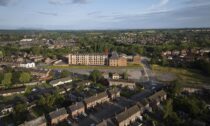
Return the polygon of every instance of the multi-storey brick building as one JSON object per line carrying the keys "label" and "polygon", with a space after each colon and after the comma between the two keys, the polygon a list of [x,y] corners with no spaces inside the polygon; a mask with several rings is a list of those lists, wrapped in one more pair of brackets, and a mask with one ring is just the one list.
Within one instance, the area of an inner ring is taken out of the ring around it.
{"label": "multi-storey brick building", "polygon": [[108,56],[104,54],[69,54],[69,64],[72,65],[106,65],[107,63],[106,64],[108,57]]}
{"label": "multi-storey brick building", "polygon": [[68,58],[70,59],[68,61],[70,65],[91,65],[98,66],[102,65],[115,66],[127,66],[128,60],[130,59],[131,61],[129,62],[133,62],[135,64],[140,64],[140,61],[141,57],[139,55],[131,56],[132,58],[127,57],[129,56],[123,55],[118,55],[118,53],[117,52],[113,52],[109,55],[105,54],[99,54],[95,53],[91,54],[69,54]]}
{"label": "multi-storey brick building", "polygon": [[109,66],[127,66],[127,59],[125,57],[121,56],[118,55],[117,52],[112,52],[112,55],[109,59]]}
{"label": "multi-storey brick building", "polygon": [[133,56],[133,63],[136,64],[140,64],[141,59],[140,55],[136,54],[138,55]]}

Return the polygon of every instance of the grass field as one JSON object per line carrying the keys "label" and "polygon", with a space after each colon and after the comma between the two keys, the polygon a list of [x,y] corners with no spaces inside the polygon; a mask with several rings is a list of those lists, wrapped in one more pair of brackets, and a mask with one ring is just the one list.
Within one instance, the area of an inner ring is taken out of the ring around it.
{"label": "grass field", "polygon": [[153,71],[157,74],[161,73],[164,74],[170,73],[175,75],[177,76],[177,80],[180,84],[194,86],[203,85],[207,85],[209,84],[210,86],[210,77],[202,75],[200,71],[189,69],[178,68],[168,67],[164,67],[156,65],[153,65],[152,67]]}
{"label": "grass field", "polygon": [[141,68],[142,66],[142,64],[138,65],[130,64],[127,65],[129,66],[122,67],[118,67],[104,66],[90,66],[80,65],[76,66],[75,64],[75,66],[73,65],[59,66],[48,66],[45,68],[52,69],[132,69]]}

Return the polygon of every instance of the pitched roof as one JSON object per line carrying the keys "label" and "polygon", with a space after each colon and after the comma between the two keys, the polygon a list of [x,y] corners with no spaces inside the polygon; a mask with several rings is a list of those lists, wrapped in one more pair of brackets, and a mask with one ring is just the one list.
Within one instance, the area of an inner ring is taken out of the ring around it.
{"label": "pitched roof", "polygon": [[58,109],[49,113],[50,120],[51,119],[52,119],[60,116],[63,115],[67,114],[67,112],[65,108],[64,107],[59,109]]}
{"label": "pitched roof", "polygon": [[45,118],[45,116],[40,116],[42,117],[39,117],[35,119],[24,123],[18,126],[36,126],[40,125],[44,123],[48,123],[47,122]]}
{"label": "pitched roof", "polygon": [[25,91],[25,87],[18,87],[20,88],[15,88],[3,90],[0,90],[0,95],[3,94],[12,93],[16,92],[20,92]]}
{"label": "pitched roof", "polygon": [[112,76],[119,76],[119,74],[115,72],[115,73],[112,74]]}
{"label": "pitched roof", "polygon": [[78,102],[68,107],[70,110],[72,112],[79,109],[84,108],[84,106],[83,102]]}
{"label": "pitched roof", "polygon": [[144,99],[139,102],[140,103],[144,106],[145,106],[150,103],[149,102],[147,99]]}
{"label": "pitched roof", "polygon": [[135,83],[135,82],[131,80],[127,80],[119,79],[118,80],[112,79],[107,80],[110,82],[120,82],[124,83],[122,82],[127,83]]}
{"label": "pitched roof", "polygon": [[69,80],[73,80],[72,79],[71,77],[67,77],[63,78],[51,81],[50,82],[51,85],[56,84],[59,82],[64,82]]}
{"label": "pitched roof", "polygon": [[162,91],[159,91],[154,94],[148,98],[150,100],[148,101],[153,101],[157,100],[167,94],[166,93],[164,90],[160,90]]}
{"label": "pitched roof", "polygon": [[118,59],[119,57],[118,53],[116,52],[112,52],[110,59]]}
{"label": "pitched roof", "polygon": [[67,90],[70,89],[72,89],[73,86],[70,84],[64,84],[63,87],[64,88]]}
{"label": "pitched roof", "polygon": [[136,113],[140,111],[140,108],[136,105],[133,106],[128,109],[124,109],[126,110],[122,112],[115,116],[115,118],[118,123],[123,121],[127,119]]}
{"label": "pitched roof", "polygon": [[107,126],[108,124],[107,125],[107,120],[103,120],[103,121],[95,125],[98,126]]}
{"label": "pitched roof", "polygon": [[115,88],[111,90],[109,90],[107,91],[111,94],[116,94],[120,92],[120,89],[119,88]]}
{"label": "pitched roof", "polygon": [[88,83],[92,83],[92,81],[88,80],[84,80],[77,82],[77,85],[84,85]]}
{"label": "pitched roof", "polygon": [[108,96],[106,92],[102,92],[102,93],[97,94],[88,98],[84,99],[84,102],[87,104],[100,99]]}

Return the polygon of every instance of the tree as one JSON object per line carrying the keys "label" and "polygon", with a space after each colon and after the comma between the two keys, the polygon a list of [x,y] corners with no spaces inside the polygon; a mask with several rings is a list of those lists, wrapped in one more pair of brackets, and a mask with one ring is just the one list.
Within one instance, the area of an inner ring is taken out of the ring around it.
{"label": "tree", "polygon": [[126,70],[123,74],[123,78],[126,79],[128,79],[128,72]]}
{"label": "tree", "polygon": [[18,124],[24,121],[25,121],[25,120],[27,117],[27,107],[26,103],[21,103],[19,102],[15,105],[14,110],[13,117],[14,123],[15,121],[17,125]]}
{"label": "tree", "polygon": [[0,58],[3,58],[4,56],[3,51],[0,50]]}
{"label": "tree", "polygon": [[64,70],[61,72],[61,76],[62,78],[67,77],[71,74],[70,73],[68,70]]}
{"label": "tree", "polygon": [[12,83],[15,83],[13,84],[18,83],[21,82],[19,80],[21,72],[22,71],[15,71],[13,72],[12,73]]}
{"label": "tree", "polygon": [[65,100],[64,96],[59,93],[58,89],[56,89],[55,93],[53,95],[55,99],[54,103],[55,102],[57,104],[63,103],[64,99]]}
{"label": "tree", "polygon": [[90,80],[91,78],[94,83],[95,83],[101,79],[102,77],[102,75],[100,71],[98,70],[93,70],[90,74]]}
{"label": "tree", "polygon": [[39,105],[46,107],[52,108],[52,107],[54,104],[56,99],[55,95],[51,95],[50,94],[46,95],[46,97],[42,96],[41,97],[38,102]]}
{"label": "tree", "polygon": [[162,117],[165,119],[170,116],[173,112],[172,100],[170,98],[167,102],[166,100],[166,103],[163,107],[164,116]]}
{"label": "tree", "polygon": [[14,111],[15,109],[15,113],[19,114],[25,112],[27,107],[27,105],[23,103],[19,103],[15,106]]}
{"label": "tree", "polygon": [[45,99],[46,103],[47,106],[51,108],[55,102],[56,98],[55,99],[54,95],[47,95]]}
{"label": "tree", "polygon": [[182,87],[180,83],[177,82],[177,80],[173,82],[173,86],[172,86],[170,91],[173,96],[175,96],[180,93],[181,93],[181,91]]}
{"label": "tree", "polygon": [[0,82],[2,82],[2,81],[4,77],[4,76],[3,72],[0,72]]}
{"label": "tree", "polygon": [[41,51],[41,48],[37,46],[31,48],[33,54],[36,55],[40,55]]}
{"label": "tree", "polygon": [[31,75],[29,73],[25,72],[21,73],[19,80],[20,82],[25,83],[29,82],[31,78]]}
{"label": "tree", "polygon": [[12,73],[6,73],[5,72],[4,77],[2,81],[2,84],[6,87],[10,87],[12,83],[11,78],[12,80]]}
{"label": "tree", "polygon": [[41,96],[38,102],[38,103],[40,106],[44,106],[45,104],[45,97]]}
{"label": "tree", "polygon": [[163,57],[162,60],[162,66],[167,66],[169,63],[166,57]]}

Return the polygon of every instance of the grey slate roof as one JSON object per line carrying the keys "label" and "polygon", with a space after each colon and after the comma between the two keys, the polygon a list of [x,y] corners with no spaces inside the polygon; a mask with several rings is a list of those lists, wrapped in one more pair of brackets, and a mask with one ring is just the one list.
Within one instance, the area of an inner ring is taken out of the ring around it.
{"label": "grey slate roof", "polygon": [[64,107],[59,109],[58,109],[49,113],[50,120],[51,119],[53,119],[59,117],[59,116],[67,114],[67,112],[65,108]]}
{"label": "grey slate roof", "polygon": [[106,92],[102,92],[102,93],[97,94],[88,98],[84,99],[84,102],[87,104],[102,98],[107,97],[108,97],[107,93]]}
{"label": "grey slate roof", "polygon": [[72,113],[74,111],[85,107],[83,103],[84,102],[78,102],[68,107]]}
{"label": "grey slate roof", "polygon": [[67,77],[63,78],[51,81],[50,82],[51,85],[56,84],[59,82],[64,82],[65,81],[72,80],[72,78],[70,77]]}
{"label": "grey slate roof", "polygon": [[37,126],[48,122],[46,121],[45,116],[42,116],[40,117],[39,117],[35,119],[24,123],[18,126]]}
{"label": "grey slate roof", "polygon": [[138,112],[139,111],[140,111],[139,107],[136,105],[135,105],[131,107],[122,112],[115,116],[116,121],[119,123],[127,119],[133,115],[134,114]]}
{"label": "grey slate roof", "polygon": [[166,95],[166,92],[164,90],[160,90],[162,91],[159,91],[154,94],[147,99],[150,101],[155,101],[159,99],[165,95]]}
{"label": "grey slate roof", "polygon": [[18,88],[8,89],[4,90],[0,90],[0,95],[10,93],[20,92],[25,91],[25,87],[20,87]]}
{"label": "grey slate roof", "polygon": [[144,100],[140,100],[140,103],[144,106],[145,106],[150,103],[149,102],[147,99],[142,99]]}
{"label": "grey slate roof", "polygon": [[109,82],[116,82],[129,83],[135,83],[135,82],[131,80],[127,80],[119,79],[118,80],[112,79],[108,79]]}
{"label": "grey slate roof", "polygon": [[119,57],[118,53],[116,52],[112,52],[110,59],[118,59]]}

